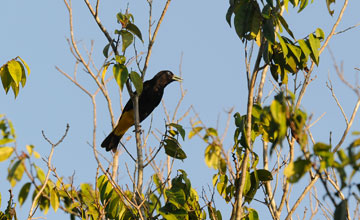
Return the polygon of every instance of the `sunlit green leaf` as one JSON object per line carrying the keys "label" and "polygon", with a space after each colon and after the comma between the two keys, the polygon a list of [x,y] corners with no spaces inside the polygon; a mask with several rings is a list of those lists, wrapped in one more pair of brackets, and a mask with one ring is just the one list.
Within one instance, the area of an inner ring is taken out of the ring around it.
{"label": "sunlit green leaf", "polygon": [[316,38],[315,38],[313,34],[310,34],[309,37],[309,42],[311,49],[312,53],[310,54],[312,58],[317,65],[319,64],[319,50],[318,52],[319,44],[319,40]]}
{"label": "sunlit green leaf", "polygon": [[115,79],[120,88],[121,92],[122,91],[127,79],[129,75],[128,70],[126,66],[122,64],[115,64],[113,67],[113,71]]}
{"label": "sunlit green leaf", "polygon": [[37,176],[37,177],[43,185],[45,181],[45,175],[43,170],[41,170],[43,169],[39,167],[35,165],[34,165],[36,170]]}
{"label": "sunlit green leaf", "polygon": [[58,210],[60,203],[60,201],[59,196],[56,190],[57,189],[51,188],[50,191],[50,203],[56,213],[57,209]]}
{"label": "sunlit green leaf", "polygon": [[15,83],[16,87],[18,87],[21,80],[22,75],[22,71],[21,64],[19,61],[12,60],[10,61],[9,61],[7,65],[8,69],[9,72],[12,78],[14,83]]}

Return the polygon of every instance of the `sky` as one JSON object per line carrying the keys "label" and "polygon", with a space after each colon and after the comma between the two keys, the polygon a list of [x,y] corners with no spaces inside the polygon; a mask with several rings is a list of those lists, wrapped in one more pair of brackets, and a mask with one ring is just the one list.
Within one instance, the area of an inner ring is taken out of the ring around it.
{"label": "sky", "polygon": [[[92,150],[88,144],[92,139],[92,111],[91,100],[72,83],[54,68],[58,67],[72,75],[75,61],[70,51],[66,40],[69,36],[69,23],[68,14],[63,1],[35,1],[14,0],[1,2],[0,26],[2,30],[0,45],[0,65],[17,56],[22,57],[28,64],[31,70],[27,83],[15,101],[11,92],[7,95],[0,90],[0,112],[13,122],[17,136],[17,147],[20,152],[25,150],[25,145],[34,144],[36,149],[44,158],[50,153],[50,146],[42,137],[41,130],[54,142],[62,136],[67,123],[71,126],[69,132],[62,144],[56,148],[53,163],[61,176],[68,177],[75,173],[74,183],[93,182],[96,171],[96,163]],[[245,115],[247,95],[243,45],[232,28],[226,23],[225,16],[228,6],[228,1],[185,0],[181,1],[173,0],[170,5],[155,42],[148,70],[145,78],[149,79],[160,70],[167,69],[179,75],[179,67],[182,56],[181,72],[183,79],[183,88],[188,91],[178,112],[181,116],[192,105],[204,123],[209,127],[218,128],[221,135],[225,128],[228,110],[234,107],[234,111]],[[325,113],[324,117],[311,129],[316,141],[328,143],[331,131],[333,143],[337,143],[345,128],[345,122],[326,84],[329,76],[346,114],[350,117],[357,97],[337,77],[327,48],[320,59],[320,65],[314,71],[313,76],[314,80],[308,88],[301,106],[315,120]],[[300,14],[296,14],[294,10],[284,14],[295,35],[300,39],[319,27],[328,35],[344,1],[338,1],[332,6],[335,11],[334,18],[329,15],[324,1],[315,1]],[[75,36],[82,52],[94,42],[94,62],[99,68],[104,61],[102,49],[108,43],[82,1],[73,1],[73,13]],[[188,157],[185,161],[175,161],[175,169],[183,169],[187,171],[193,187],[200,193],[211,185],[211,177],[217,172],[206,166],[203,157],[206,146],[199,138],[194,138],[181,143]],[[338,63],[343,62],[345,78],[354,83],[358,74],[354,68],[360,68],[358,57],[360,28],[355,28],[344,33],[333,36],[329,45]],[[118,26],[115,15],[120,11],[124,12],[127,6],[135,18],[135,23],[142,31],[145,40],[147,38],[148,6],[146,1],[123,1],[107,0],[100,3],[100,19],[111,35]],[[97,145],[111,131],[111,125],[103,96],[99,94],[96,99],[97,103]],[[351,1],[337,30],[343,30],[360,22],[359,1]],[[173,113],[179,97],[179,84],[173,83],[167,87],[163,98],[169,112]],[[8,195],[7,189],[12,188],[6,179],[8,163],[3,161],[0,165],[0,190],[2,197],[2,204],[0,209],[4,211]],[[160,105],[153,113],[153,127],[162,131],[164,127],[164,111]],[[110,82],[110,95],[113,100],[114,112],[117,118],[121,114],[115,82]],[[95,91],[95,85],[80,67],[77,78],[89,91]],[[120,182],[128,181],[124,162],[131,164],[130,157],[123,153],[120,157]],[[165,1],[154,1],[153,12],[153,19],[158,20]],[[17,209],[19,219],[23,219],[27,216],[30,205],[29,199],[24,206]],[[189,121],[196,113],[192,112],[181,123],[188,134],[191,126]],[[50,210],[47,219],[64,219],[64,213]],[[233,122],[232,120],[225,144],[230,149],[232,142]],[[220,201],[216,208],[229,212],[229,205]],[[359,116],[357,116],[351,131],[360,131]],[[13,189],[17,201],[17,193],[25,181],[21,181]],[[151,120],[147,119],[142,124],[143,129],[148,129]],[[40,159],[34,162],[46,170],[45,163]],[[252,206],[259,210],[265,207],[253,201]],[[344,146],[348,145],[354,138],[349,135]],[[145,47],[138,42],[139,51],[144,51]],[[271,86],[266,86],[265,95],[271,90]],[[151,137],[150,143],[156,143],[155,138]],[[260,218],[268,215],[260,212]],[[129,98],[125,94],[124,101]],[[39,211],[35,216],[41,216]],[[300,208],[299,215],[303,214]]]}

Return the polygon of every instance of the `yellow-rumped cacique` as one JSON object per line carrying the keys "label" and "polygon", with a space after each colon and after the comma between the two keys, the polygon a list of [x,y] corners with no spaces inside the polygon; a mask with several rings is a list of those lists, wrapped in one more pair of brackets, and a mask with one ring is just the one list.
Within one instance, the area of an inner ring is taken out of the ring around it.
{"label": "yellow-rumped cacique", "polygon": [[[141,122],[150,115],[153,110],[158,106],[163,96],[164,90],[167,85],[174,81],[181,81],[182,79],[174,74],[168,70],[163,70],[158,73],[150,80],[145,81],[143,84],[143,90],[138,99],[139,105],[139,117]],[[130,127],[134,125],[134,113],[133,104],[131,99],[129,99],[124,108],[120,117],[117,124],[113,130],[104,140],[100,146],[104,148],[108,151],[113,150],[111,151],[115,152],[122,137]]]}

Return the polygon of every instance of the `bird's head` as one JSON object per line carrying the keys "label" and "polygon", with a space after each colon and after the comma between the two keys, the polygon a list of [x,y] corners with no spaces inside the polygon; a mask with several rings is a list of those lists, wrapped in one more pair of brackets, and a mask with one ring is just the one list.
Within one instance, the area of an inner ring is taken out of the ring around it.
{"label": "bird's head", "polygon": [[171,71],[167,70],[162,70],[164,71],[161,71],[157,74],[156,74],[154,78],[158,85],[162,87],[164,87],[168,85],[170,83],[174,81],[182,81],[182,78],[179,77],[173,74]]}

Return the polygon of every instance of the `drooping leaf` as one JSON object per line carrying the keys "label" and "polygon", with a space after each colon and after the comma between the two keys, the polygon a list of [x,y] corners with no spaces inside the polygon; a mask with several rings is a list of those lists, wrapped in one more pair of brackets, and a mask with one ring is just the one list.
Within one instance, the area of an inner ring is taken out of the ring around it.
{"label": "drooping leaf", "polygon": [[101,76],[101,81],[104,86],[105,83],[105,78],[107,70],[110,64],[111,63],[107,63],[103,66],[103,70]]}
{"label": "drooping leaf", "polygon": [[123,30],[122,29],[120,33],[122,37],[122,52],[126,52],[125,51],[132,43],[134,39],[133,34],[127,31]]}
{"label": "drooping leaf", "polygon": [[142,93],[143,89],[143,84],[142,80],[140,76],[137,72],[133,71],[131,71],[130,76],[130,78],[133,83],[137,93],[139,96]]}
{"label": "drooping leaf", "polygon": [[12,60],[10,61],[9,61],[7,65],[8,69],[9,72],[12,78],[14,83],[15,83],[16,87],[18,87],[21,80],[22,75],[22,71],[21,64],[19,61]]}
{"label": "drooping leaf", "polygon": [[41,170],[43,169],[39,167],[35,165],[34,165],[36,170],[37,176],[37,177],[43,185],[45,181],[45,175],[43,170]]}
{"label": "drooping leaf", "polygon": [[2,82],[3,87],[6,93],[7,93],[11,85],[12,80],[13,81],[9,71],[8,72],[8,68],[7,65],[5,65],[0,68],[0,75]]}
{"label": "drooping leaf", "polygon": [[180,159],[182,160],[186,158],[187,157],[186,154],[181,148],[177,140],[173,138],[167,138],[169,139],[165,139],[164,142],[165,152],[167,155],[176,159]]}
{"label": "drooping leaf", "polygon": [[25,201],[29,193],[31,185],[31,182],[27,182],[29,183],[24,184],[22,188],[21,188],[19,193],[18,200],[21,207],[22,205]]}
{"label": "drooping leaf", "polygon": [[109,54],[110,43],[109,43],[104,47],[103,52],[103,54],[105,58],[108,58]]}
{"label": "drooping leaf", "polygon": [[309,42],[312,53],[310,54],[312,58],[316,65],[320,64],[319,63],[319,53],[318,49],[320,45],[319,40],[320,39],[315,38],[313,34],[310,34],[309,37]]}
{"label": "drooping leaf", "polygon": [[136,25],[132,23],[128,23],[126,27],[126,29],[133,33],[135,35],[143,42],[142,35],[140,30]]}
{"label": "drooping leaf", "polygon": [[298,40],[299,45],[301,49],[305,56],[306,57],[308,57],[310,55],[311,51],[311,50],[303,39],[299,39],[301,40]]}
{"label": "drooping leaf", "polygon": [[266,20],[264,21],[262,27],[264,36],[269,42],[274,43],[275,43],[275,29],[274,25],[273,20],[272,18],[268,19],[264,19]]}
{"label": "drooping leaf", "polygon": [[56,189],[52,188],[50,190],[50,203],[56,213],[57,209],[58,210],[60,203],[60,201],[59,196]]}
{"label": "drooping leaf", "polygon": [[283,38],[282,38],[280,34],[276,33],[280,43],[283,55],[283,56],[285,59],[288,54],[288,48],[286,43]]}
{"label": "drooping leaf", "polygon": [[295,39],[295,38],[292,31],[290,29],[285,19],[279,14],[277,15],[279,20],[281,24],[292,38]]}
{"label": "drooping leaf", "polygon": [[128,78],[128,74],[129,76],[128,70],[126,66],[122,64],[115,64],[113,67],[113,71],[115,79],[120,88],[121,92],[123,89],[125,83]]}
{"label": "drooping leaf", "polygon": [[235,30],[241,40],[245,38],[249,40],[253,39],[257,36],[260,29],[261,21],[261,12],[258,3],[254,1],[245,0],[245,1],[240,2],[235,9],[234,14],[235,12],[234,22]]}
{"label": "drooping leaf", "polygon": [[327,7],[330,15],[332,16],[334,12],[334,10],[331,10],[330,7],[332,3],[335,3],[335,0],[326,0]]}

